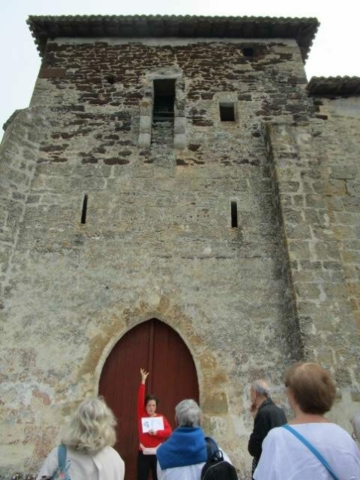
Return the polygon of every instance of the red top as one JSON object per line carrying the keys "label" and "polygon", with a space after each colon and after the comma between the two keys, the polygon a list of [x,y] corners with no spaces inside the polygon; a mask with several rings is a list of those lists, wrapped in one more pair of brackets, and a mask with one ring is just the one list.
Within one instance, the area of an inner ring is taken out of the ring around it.
{"label": "red top", "polygon": [[141,383],[139,387],[138,394],[138,423],[139,441],[143,446],[148,448],[152,448],[156,447],[169,437],[172,432],[172,429],[166,418],[163,415],[155,413],[155,417],[163,417],[164,429],[162,430],[158,430],[155,435],[151,435],[148,433],[142,433],[142,427],[141,418],[145,417],[149,417],[146,411],[145,406],[145,384]]}

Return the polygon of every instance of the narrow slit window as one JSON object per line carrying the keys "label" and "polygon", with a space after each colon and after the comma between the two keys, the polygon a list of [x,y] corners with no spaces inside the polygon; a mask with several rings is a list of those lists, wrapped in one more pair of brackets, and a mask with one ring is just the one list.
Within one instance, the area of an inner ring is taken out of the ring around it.
{"label": "narrow slit window", "polygon": [[175,92],[175,80],[168,79],[164,80],[154,80],[154,91],[153,114],[153,121],[155,122],[174,121],[174,114]]}
{"label": "narrow slit window", "polygon": [[220,117],[221,121],[229,121],[234,122],[235,120],[235,107],[233,103],[220,103]]}
{"label": "narrow slit window", "polygon": [[88,200],[88,196],[86,193],[84,196],[82,208],[81,223],[82,224],[86,224],[87,206]]}
{"label": "narrow slit window", "polygon": [[236,201],[232,201],[231,204],[231,224],[232,228],[237,228],[238,226],[238,218],[237,207],[237,203]]}

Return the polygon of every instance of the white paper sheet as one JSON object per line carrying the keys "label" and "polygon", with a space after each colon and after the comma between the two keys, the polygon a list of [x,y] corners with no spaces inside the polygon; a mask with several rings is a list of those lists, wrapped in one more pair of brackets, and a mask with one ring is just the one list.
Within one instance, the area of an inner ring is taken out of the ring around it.
{"label": "white paper sheet", "polygon": [[151,430],[157,431],[160,430],[164,430],[164,424],[163,417],[143,417],[142,419],[141,417],[142,427],[142,432],[145,433],[149,432]]}

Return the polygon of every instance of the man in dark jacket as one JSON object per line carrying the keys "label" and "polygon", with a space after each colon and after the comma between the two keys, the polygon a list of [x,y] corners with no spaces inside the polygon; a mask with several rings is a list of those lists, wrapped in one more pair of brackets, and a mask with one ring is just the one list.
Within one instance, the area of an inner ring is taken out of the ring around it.
{"label": "man in dark jacket", "polygon": [[251,404],[250,411],[254,418],[254,427],[248,443],[248,450],[251,456],[253,456],[252,473],[253,474],[261,456],[262,448],[262,443],[268,433],[272,428],[280,426],[288,422],[283,410],[275,405],[270,396],[270,389],[268,384],[263,380],[257,380],[252,383],[250,391]]}

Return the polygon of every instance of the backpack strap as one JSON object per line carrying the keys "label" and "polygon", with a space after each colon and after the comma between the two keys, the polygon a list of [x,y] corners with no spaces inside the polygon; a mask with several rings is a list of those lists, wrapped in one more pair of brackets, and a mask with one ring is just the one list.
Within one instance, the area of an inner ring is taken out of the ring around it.
{"label": "backpack strap", "polygon": [[67,450],[66,446],[62,444],[61,443],[58,447],[58,464],[60,472],[61,473],[65,473],[66,471],[66,466]]}
{"label": "backpack strap", "polygon": [[339,480],[339,479],[335,474],[328,463],[318,450],[304,437],[296,430],[289,425],[290,424],[286,424],[281,426],[291,433],[309,449],[323,465],[327,470],[331,476],[334,480]]}

